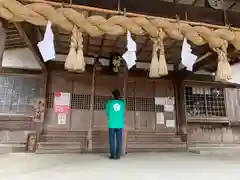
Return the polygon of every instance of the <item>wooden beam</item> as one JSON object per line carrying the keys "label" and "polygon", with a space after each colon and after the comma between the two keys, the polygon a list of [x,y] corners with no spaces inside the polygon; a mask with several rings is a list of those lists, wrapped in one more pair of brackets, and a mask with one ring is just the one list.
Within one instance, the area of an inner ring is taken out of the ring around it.
{"label": "wooden beam", "polygon": [[233,10],[232,9],[237,3],[238,2],[234,2],[227,8],[227,11]]}
{"label": "wooden beam", "polygon": [[37,40],[37,35],[33,25],[25,23],[14,23],[14,24],[18,31],[25,41],[29,48],[32,52],[35,58],[40,65],[43,71],[43,72],[47,72],[47,69],[44,62],[42,57],[37,46],[38,38]]}
{"label": "wooden beam", "polygon": [[[151,4],[147,1],[139,1],[136,4],[136,0],[121,0],[121,8],[127,8],[127,12],[138,13],[154,16],[169,18],[176,19],[177,14],[181,20],[185,20],[187,12],[189,22],[190,21],[210,23],[208,24],[224,25],[223,16],[223,11],[215,9],[200,7],[178,3],[178,4],[170,2],[166,2],[159,0],[151,0]],[[77,4],[107,9],[113,10],[117,10],[117,0],[100,0],[102,1],[96,0],[88,0],[82,1],[76,0],[72,0],[73,4]],[[235,27],[240,27],[240,22],[238,19],[234,19],[231,17],[239,17],[240,13],[238,12],[227,12],[228,16],[232,16],[228,18],[230,24],[231,24]]]}
{"label": "wooden beam", "polygon": [[212,55],[213,55],[213,52],[208,52],[206,53],[200,57],[196,59],[198,60],[195,61],[195,64],[198,63],[203,60]]}
{"label": "wooden beam", "polygon": [[[217,60],[217,54],[213,52],[208,52],[196,60],[196,62],[193,66],[193,70],[194,72],[198,70],[199,70],[207,65],[212,66],[213,64],[213,66],[216,64]],[[236,52],[237,54],[237,50],[235,49],[231,50],[233,51],[228,52],[227,56],[230,57],[234,55]]]}
{"label": "wooden beam", "polygon": [[13,75],[24,76],[28,77],[33,76],[33,77],[37,76],[42,75],[42,71],[41,70],[37,70],[31,69],[33,70],[28,69],[24,69],[10,68],[2,67],[0,74],[1,75]]}

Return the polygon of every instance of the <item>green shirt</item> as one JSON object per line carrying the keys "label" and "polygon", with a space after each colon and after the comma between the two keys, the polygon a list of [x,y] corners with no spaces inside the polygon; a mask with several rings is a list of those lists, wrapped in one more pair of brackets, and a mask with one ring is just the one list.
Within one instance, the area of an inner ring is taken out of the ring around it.
{"label": "green shirt", "polygon": [[124,126],[124,118],[125,104],[123,100],[117,100],[113,99],[115,100],[109,100],[106,105],[106,114],[108,118],[108,128],[123,128]]}

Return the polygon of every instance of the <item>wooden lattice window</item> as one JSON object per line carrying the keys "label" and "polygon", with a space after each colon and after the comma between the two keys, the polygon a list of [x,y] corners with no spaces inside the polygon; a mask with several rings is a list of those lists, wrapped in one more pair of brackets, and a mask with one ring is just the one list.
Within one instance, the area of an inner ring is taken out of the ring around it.
{"label": "wooden lattice window", "polygon": [[135,103],[135,98],[133,97],[127,97],[126,106],[127,110],[130,111],[135,111],[135,106],[136,108]]}
{"label": "wooden lattice window", "polygon": [[226,115],[225,101],[224,98],[223,88],[215,87],[194,87],[186,86],[185,89],[185,104],[186,112],[187,116],[192,117],[202,117],[206,118],[206,117],[210,118],[219,117],[225,117]]}
{"label": "wooden lattice window", "polygon": [[18,76],[0,76],[0,113],[15,114],[25,114],[25,115],[30,113],[33,112],[33,108],[32,101],[40,95],[43,85],[39,79],[33,78],[29,78]]}
{"label": "wooden lattice window", "polygon": [[53,108],[54,100],[54,93],[48,93],[47,96],[47,108]]}
{"label": "wooden lattice window", "polygon": [[90,109],[90,107],[91,95],[84,94],[78,95],[80,94],[72,94],[71,101],[71,108],[76,109]]}
{"label": "wooden lattice window", "polygon": [[[144,111],[148,112],[148,111],[152,112],[156,111],[159,112],[163,112],[164,110],[162,109],[164,109],[163,105],[155,105],[154,102],[154,98],[132,97],[127,97],[126,103],[126,107],[127,111]],[[74,109],[90,109],[90,107],[91,95],[81,94],[72,94],[71,99],[71,108]],[[98,111],[102,111],[105,110],[105,106],[108,100],[109,100],[113,97],[109,96],[101,96],[98,95],[94,96],[94,110]],[[47,107],[49,108],[53,108],[54,100],[54,93],[48,93],[47,100]]]}
{"label": "wooden lattice window", "polygon": [[140,97],[136,97],[136,109],[137,111],[141,111],[152,112],[150,111],[154,112],[155,110],[154,98],[148,98]]}
{"label": "wooden lattice window", "polygon": [[95,96],[94,99],[94,110],[99,110],[97,111],[101,110],[105,110],[105,107],[108,100],[112,98],[109,96]]}

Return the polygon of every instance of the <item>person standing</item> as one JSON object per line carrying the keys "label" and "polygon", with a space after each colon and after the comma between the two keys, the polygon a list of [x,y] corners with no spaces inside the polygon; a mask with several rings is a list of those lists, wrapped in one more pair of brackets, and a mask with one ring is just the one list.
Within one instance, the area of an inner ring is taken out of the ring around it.
{"label": "person standing", "polygon": [[[124,125],[124,118],[125,104],[123,100],[121,99],[120,98],[120,91],[117,89],[115,89],[112,93],[113,99],[109,100],[108,101],[106,105],[106,113],[108,120],[109,139],[110,151],[110,159],[120,159],[120,157],[122,153],[122,137]],[[115,142],[116,139],[116,144]]]}

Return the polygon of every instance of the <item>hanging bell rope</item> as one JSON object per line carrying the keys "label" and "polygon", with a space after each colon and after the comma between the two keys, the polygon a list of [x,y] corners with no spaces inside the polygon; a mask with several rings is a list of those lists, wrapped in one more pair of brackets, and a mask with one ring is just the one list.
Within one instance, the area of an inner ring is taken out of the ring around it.
{"label": "hanging bell rope", "polygon": [[150,65],[149,73],[149,77],[151,78],[155,78],[160,77],[159,74],[159,61],[157,51],[158,53],[159,47],[159,46],[157,38],[152,38],[153,43],[152,58]]}
{"label": "hanging bell rope", "polygon": [[221,48],[213,48],[213,50],[217,53],[218,57],[218,63],[216,72],[215,76],[215,80],[218,81],[226,81],[231,79],[231,68],[227,57],[227,53],[228,43],[227,41],[223,41],[223,44]]}
{"label": "hanging bell rope", "polygon": [[152,58],[151,62],[150,67],[149,77],[154,78],[161,77],[159,76],[164,76],[168,74],[167,64],[164,51],[164,47],[163,40],[166,34],[160,28],[157,38],[152,38],[153,44]]}
{"label": "hanging bell rope", "polygon": [[158,70],[159,76],[163,76],[168,75],[168,71],[167,64],[165,56],[165,52],[164,47],[163,40],[165,36],[165,34],[161,28],[159,31],[159,36],[158,40],[159,46],[159,61]]}
{"label": "hanging bell rope", "polygon": [[78,33],[77,26],[74,26],[72,30],[71,40],[70,45],[70,50],[67,56],[65,63],[65,69],[67,69],[69,71],[74,71],[76,66],[77,52],[78,43],[77,39],[78,37]]}
{"label": "hanging bell rope", "polygon": [[77,49],[76,60],[74,64],[74,70],[77,72],[84,72],[85,70],[85,65],[86,65],[84,60],[83,49],[83,35],[81,31],[79,30],[78,29],[78,33],[77,36],[78,34],[77,42],[78,40],[77,45]]}

